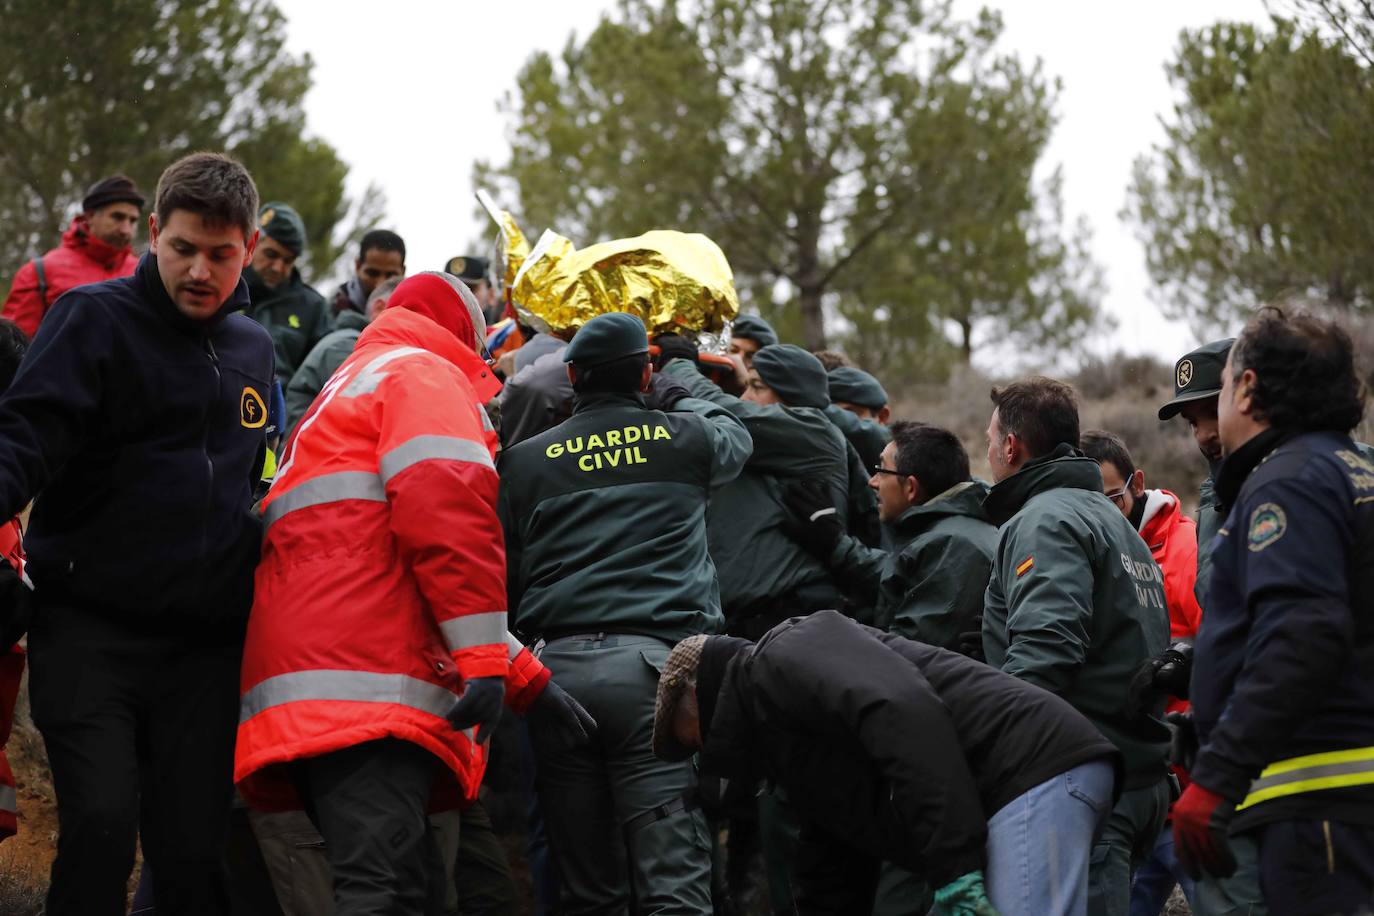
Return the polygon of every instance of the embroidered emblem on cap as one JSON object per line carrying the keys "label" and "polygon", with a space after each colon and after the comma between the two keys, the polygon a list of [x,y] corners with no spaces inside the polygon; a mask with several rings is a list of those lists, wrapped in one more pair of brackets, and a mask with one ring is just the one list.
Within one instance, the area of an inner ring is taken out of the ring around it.
{"label": "embroidered emblem on cap", "polygon": [[275,210],[272,208],[268,208],[262,212],[259,222],[260,227],[265,227],[275,218]]}
{"label": "embroidered emblem on cap", "polygon": [[1281,507],[1273,503],[1264,503],[1257,507],[1251,515],[1248,537],[1248,549],[1252,552],[1259,552],[1277,541],[1286,533],[1287,523],[1286,514]]}
{"label": "embroidered emblem on cap", "polygon": [[1177,366],[1177,387],[1180,389],[1186,389],[1190,383],[1193,377],[1194,369],[1191,359],[1184,358]]}

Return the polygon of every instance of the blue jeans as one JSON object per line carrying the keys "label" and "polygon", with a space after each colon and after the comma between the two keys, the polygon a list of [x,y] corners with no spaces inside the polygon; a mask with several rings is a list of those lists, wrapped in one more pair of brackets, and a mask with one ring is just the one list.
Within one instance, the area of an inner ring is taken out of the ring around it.
{"label": "blue jeans", "polygon": [[1191,908],[1194,900],[1194,883],[1180,865],[1175,852],[1171,825],[1166,824],[1165,828],[1161,831],[1149,859],[1135,872],[1132,882],[1130,906],[1130,916],[1160,916],[1176,884],[1180,887]]}
{"label": "blue jeans", "polygon": [[1095,834],[1112,807],[1113,767],[1108,761],[1100,759],[1081,764],[1040,784],[1012,800],[992,816],[988,824],[988,865],[985,878],[988,897],[1001,916],[1085,916],[1088,903],[1088,870]]}

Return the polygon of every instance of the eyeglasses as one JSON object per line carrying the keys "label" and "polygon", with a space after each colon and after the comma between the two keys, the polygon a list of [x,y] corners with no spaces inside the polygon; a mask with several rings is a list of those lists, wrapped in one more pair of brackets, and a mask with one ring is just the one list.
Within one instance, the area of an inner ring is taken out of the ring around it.
{"label": "eyeglasses", "polygon": [[1103,492],[1105,496],[1120,508],[1124,509],[1125,499],[1128,490],[1124,485],[1121,489],[1108,492]]}
{"label": "eyeglasses", "polygon": [[871,467],[872,474],[885,474],[900,477],[907,476],[897,470],[889,469],[876,465]]}

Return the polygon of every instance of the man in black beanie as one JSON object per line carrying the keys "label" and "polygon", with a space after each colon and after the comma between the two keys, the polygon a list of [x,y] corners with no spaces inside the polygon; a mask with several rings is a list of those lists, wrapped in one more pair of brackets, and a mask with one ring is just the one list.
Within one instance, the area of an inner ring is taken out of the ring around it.
{"label": "man in black beanie", "polygon": [[3,306],[3,317],[14,322],[32,339],[52,303],[66,291],[77,286],[133,275],[138,260],[131,247],[145,200],[131,179],[123,175],[115,175],[100,180],[90,187],[82,201],[82,210],[72,221],[59,246],[22,266],[16,275],[10,292]]}

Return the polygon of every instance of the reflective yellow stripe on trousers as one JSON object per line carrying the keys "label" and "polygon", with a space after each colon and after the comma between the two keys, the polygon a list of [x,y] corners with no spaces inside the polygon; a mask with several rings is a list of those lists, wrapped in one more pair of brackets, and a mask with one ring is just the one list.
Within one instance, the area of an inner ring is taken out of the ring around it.
{"label": "reflective yellow stripe on trousers", "polygon": [[1276,798],[1327,789],[1366,785],[1374,785],[1374,747],[1362,748],[1313,754],[1276,762],[1268,766],[1252,784],[1249,793],[1243,802],[1237,806],[1237,811]]}

